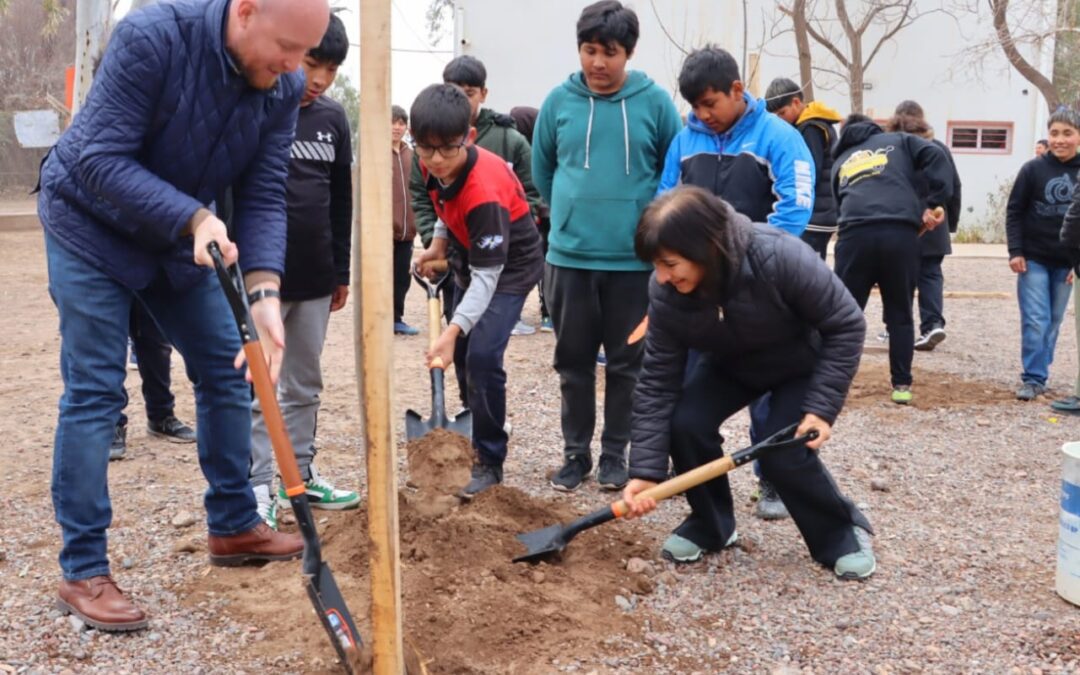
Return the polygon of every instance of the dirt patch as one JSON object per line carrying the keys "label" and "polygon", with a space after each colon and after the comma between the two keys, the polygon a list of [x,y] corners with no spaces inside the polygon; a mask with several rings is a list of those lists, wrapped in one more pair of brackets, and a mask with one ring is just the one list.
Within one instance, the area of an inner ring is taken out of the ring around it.
{"label": "dirt patch", "polygon": [[435,429],[422,437],[409,442],[406,447],[409,471],[407,486],[423,491],[444,494],[454,494],[469,482],[470,470],[475,454],[469,439],[459,434],[443,429]]}
{"label": "dirt patch", "polygon": [[[1016,401],[1012,392],[993,382],[963,378],[949,373],[914,367],[912,372],[914,383],[912,387],[914,395],[911,407],[924,409],[947,408],[960,408],[975,405],[990,405]],[[853,409],[884,405],[892,406],[890,395],[892,390],[888,362],[869,361],[864,357],[850,391],[844,408]]]}
{"label": "dirt patch", "polygon": [[[412,494],[402,494],[399,506],[405,635],[423,655],[430,673],[461,673],[550,672],[552,659],[570,657],[586,662],[615,652],[624,638],[638,639],[645,614],[641,608],[627,614],[615,605],[616,593],[628,599],[652,591],[653,581],[644,575],[627,573],[624,562],[631,557],[648,557],[655,546],[633,523],[616,523],[582,533],[554,564],[513,564],[510,558],[524,551],[514,535],[577,517],[578,513],[569,502],[531,497],[515,489],[499,486],[478,495],[471,503],[457,506],[435,518],[418,509]],[[271,659],[297,651],[304,653],[308,673],[332,667],[334,653],[305,596],[296,563],[277,563],[258,569],[211,569],[182,591],[194,605],[228,599],[221,609],[231,617],[264,630],[267,638],[248,647]],[[370,639],[366,513],[334,514],[321,525],[324,557],[329,561],[363,635]]]}

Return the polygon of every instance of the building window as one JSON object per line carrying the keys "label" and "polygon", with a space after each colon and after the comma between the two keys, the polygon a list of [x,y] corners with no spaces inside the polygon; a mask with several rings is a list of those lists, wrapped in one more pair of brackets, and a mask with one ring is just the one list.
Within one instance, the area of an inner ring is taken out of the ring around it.
{"label": "building window", "polygon": [[1011,154],[1013,137],[1013,122],[984,122],[950,121],[948,125],[948,146],[956,153],[969,154]]}

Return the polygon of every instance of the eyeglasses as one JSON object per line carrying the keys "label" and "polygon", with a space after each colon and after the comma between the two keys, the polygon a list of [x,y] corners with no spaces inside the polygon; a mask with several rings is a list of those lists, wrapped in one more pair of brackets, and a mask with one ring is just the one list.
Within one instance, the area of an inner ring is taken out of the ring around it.
{"label": "eyeglasses", "polygon": [[429,159],[433,157],[436,152],[442,157],[446,159],[452,159],[456,157],[467,143],[467,139],[463,139],[460,143],[456,144],[437,146],[430,146],[418,143],[414,145],[417,155],[422,159]]}

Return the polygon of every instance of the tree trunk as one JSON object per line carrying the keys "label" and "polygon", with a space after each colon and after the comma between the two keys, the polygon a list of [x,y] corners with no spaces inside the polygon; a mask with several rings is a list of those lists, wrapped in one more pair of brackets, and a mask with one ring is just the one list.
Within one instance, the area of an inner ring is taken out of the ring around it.
{"label": "tree trunk", "polygon": [[1009,0],[989,0],[993,13],[993,23],[999,43],[1011,65],[1016,69],[1018,73],[1038,89],[1043,96],[1051,113],[1060,105],[1060,97],[1053,83],[1028,61],[1024,57],[1017,48],[1010,31],[1007,20],[1007,15]]}
{"label": "tree trunk", "polygon": [[851,113],[864,114],[864,69],[860,61],[852,61],[850,66],[849,91],[851,102]]}
{"label": "tree trunk", "polygon": [[812,77],[812,56],[810,48],[809,35],[807,24],[806,5],[807,0],[794,0],[792,18],[799,61],[800,77],[800,84],[802,88],[804,102],[814,101],[814,87]]}

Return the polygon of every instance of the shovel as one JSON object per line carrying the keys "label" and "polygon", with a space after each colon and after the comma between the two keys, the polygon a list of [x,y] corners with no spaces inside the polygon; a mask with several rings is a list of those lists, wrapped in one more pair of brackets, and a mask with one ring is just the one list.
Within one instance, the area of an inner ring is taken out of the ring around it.
{"label": "shovel", "polygon": [[305,587],[319,617],[346,671],[351,674],[353,670],[350,664],[357,662],[361,645],[359,633],[329,567],[321,558],[320,543],[291,442],[286,429],[266,362],[244,299],[238,266],[226,269],[219,246],[212,241],[208,246],[219,279],[235,318],[257,397],[260,403],[277,463],[295,516],[305,544],[302,562],[302,571]]}
{"label": "shovel", "polygon": [[[818,437],[818,432],[814,430],[799,438],[791,438],[798,424],[792,424],[757,444],[705,464],[641,492],[639,496],[661,501],[723,475],[767,452],[798,447]],[[630,511],[625,501],[619,500],[565,525],[559,524],[531,532],[517,535],[517,539],[526,546],[528,552],[514,558],[513,562],[536,562],[563,551],[571,540],[583,531],[625,516]]]}
{"label": "shovel", "polygon": [[[422,437],[436,428],[444,428],[471,439],[472,435],[472,423],[471,412],[466,409],[453,418],[447,415],[445,405],[444,373],[445,365],[437,357],[430,366],[432,398],[432,416],[425,421],[419,413],[411,409],[407,410],[405,416],[407,440],[411,441]],[[431,265],[432,269],[444,272],[433,284],[414,267],[412,273],[418,284],[426,290],[427,296],[429,327],[429,348],[433,347],[440,333],[442,312],[439,294],[442,287],[451,279],[444,260]]]}

